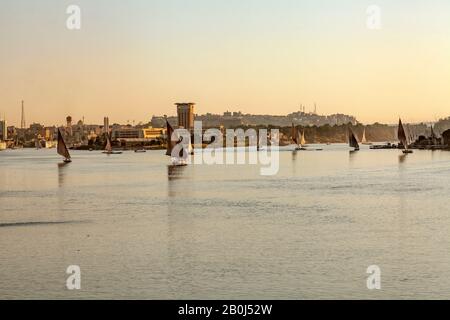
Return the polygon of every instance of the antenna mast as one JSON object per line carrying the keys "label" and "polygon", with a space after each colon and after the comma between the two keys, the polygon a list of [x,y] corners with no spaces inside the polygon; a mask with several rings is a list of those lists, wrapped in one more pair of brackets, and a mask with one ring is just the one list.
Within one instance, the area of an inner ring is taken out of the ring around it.
{"label": "antenna mast", "polygon": [[22,106],[21,111],[22,109],[21,118],[21,129],[25,129],[26,127],[25,119],[24,106],[24,102],[22,99]]}

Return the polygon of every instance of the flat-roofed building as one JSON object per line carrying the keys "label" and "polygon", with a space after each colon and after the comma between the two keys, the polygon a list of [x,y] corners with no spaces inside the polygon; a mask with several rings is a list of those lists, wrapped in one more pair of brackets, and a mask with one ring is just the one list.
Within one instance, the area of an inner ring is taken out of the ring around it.
{"label": "flat-roofed building", "polygon": [[178,122],[178,126],[184,128],[188,130],[193,130],[194,126],[194,109],[195,103],[176,103],[177,108]]}
{"label": "flat-roofed building", "polygon": [[151,128],[126,128],[114,129],[112,133],[112,139],[139,139],[156,140],[164,137],[166,129],[164,128],[155,128],[149,127]]}
{"label": "flat-roofed building", "polygon": [[112,138],[115,139],[136,139],[143,138],[143,131],[142,129],[130,128],[121,128],[117,129],[112,130]]}
{"label": "flat-roofed building", "polygon": [[143,131],[143,137],[146,139],[151,139],[155,140],[164,137],[166,133],[166,129],[164,128],[156,128],[150,127],[152,128],[146,128],[142,129]]}

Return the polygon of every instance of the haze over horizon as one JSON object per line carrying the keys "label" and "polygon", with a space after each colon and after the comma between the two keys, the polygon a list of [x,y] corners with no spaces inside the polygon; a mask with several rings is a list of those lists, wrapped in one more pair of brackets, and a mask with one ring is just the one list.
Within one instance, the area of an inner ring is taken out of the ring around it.
{"label": "haze over horizon", "polygon": [[[109,116],[110,122],[147,121],[154,115],[175,115],[175,102],[192,101],[196,103],[196,113],[221,113],[227,110],[256,114],[283,115],[298,111],[301,103],[311,112],[316,101],[319,114],[343,113],[352,115],[364,123],[395,123],[400,115],[407,122],[433,121],[450,115],[450,91],[447,87],[450,77],[450,41],[450,2],[444,0],[374,1],[345,0],[338,2],[330,0],[228,0],[152,0],[79,0],[75,1],[45,0],[38,1],[3,0],[0,12],[0,115],[5,114],[9,124],[20,125],[20,101],[25,99],[27,123],[62,124],[67,114],[78,120],[84,116],[86,123],[101,123],[104,116]],[[66,28],[66,8],[73,3],[82,9],[82,29],[71,31]],[[374,3],[382,9],[382,30],[371,30],[366,27],[366,8]]]}

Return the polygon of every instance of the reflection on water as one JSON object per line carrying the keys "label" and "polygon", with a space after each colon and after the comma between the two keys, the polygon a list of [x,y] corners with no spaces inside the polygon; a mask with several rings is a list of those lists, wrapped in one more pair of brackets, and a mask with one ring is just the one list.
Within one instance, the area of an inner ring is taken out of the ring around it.
{"label": "reflection on water", "polygon": [[167,166],[168,170],[168,177],[169,181],[174,180],[180,179],[184,176],[183,175],[184,170],[185,172],[186,166],[169,165]]}
{"label": "reflection on water", "polygon": [[66,163],[62,162],[57,164],[58,168],[58,181],[59,187],[62,187],[64,185],[64,181],[66,173],[66,168],[69,164],[70,163]]}
{"label": "reflection on water", "polygon": [[350,150],[349,153],[349,162],[350,164],[354,164],[355,160],[355,159],[357,156],[359,152],[360,151],[354,150]]}
{"label": "reflection on water", "polygon": [[399,162],[399,164],[401,164],[405,163],[406,159],[407,159],[407,155],[406,154],[402,154],[398,156]]}
{"label": "reflection on water", "polygon": [[[77,264],[82,267],[84,286],[77,298],[213,299],[222,298],[262,299],[347,298],[450,298],[450,218],[448,214],[450,186],[450,153],[421,151],[399,157],[398,150],[368,150],[364,145],[358,153],[350,153],[347,145],[332,145],[319,152],[280,151],[280,171],[276,177],[259,176],[259,165],[170,167],[163,151],[138,154],[127,152],[117,157],[106,157],[99,152],[73,152],[73,163],[62,164],[54,151],[19,150],[0,154],[0,195],[1,203],[0,226],[21,226],[0,228],[0,298],[73,298],[72,293],[64,289],[64,273],[68,265]],[[367,267],[374,264],[381,266],[383,291],[369,292],[365,285]],[[85,223],[63,223],[82,220]]]}

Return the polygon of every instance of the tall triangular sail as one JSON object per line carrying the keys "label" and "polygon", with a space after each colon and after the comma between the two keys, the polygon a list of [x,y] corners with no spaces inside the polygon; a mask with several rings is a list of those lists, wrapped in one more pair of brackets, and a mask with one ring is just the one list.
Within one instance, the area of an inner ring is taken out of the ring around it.
{"label": "tall triangular sail", "polygon": [[302,134],[300,140],[300,144],[302,147],[306,145],[305,132],[303,129]]}
{"label": "tall triangular sail", "polygon": [[398,132],[398,137],[399,141],[403,144],[404,149],[408,149],[408,139],[406,134],[405,129],[402,123],[401,119],[399,119]]}
{"label": "tall triangular sail", "polygon": [[363,135],[361,141],[362,144],[367,143],[366,134],[366,130],[364,127]]}
{"label": "tall triangular sail", "polygon": [[359,145],[354,133],[353,134],[353,130],[349,127],[348,130],[349,140],[349,144],[351,148],[352,146],[355,150],[359,150]]}
{"label": "tall triangular sail", "polygon": [[109,135],[109,133],[106,133],[106,137],[107,143],[105,149],[106,152],[112,152],[112,147]]}
{"label": "tall triangular sail", "polygon": [[436,145],[437,143],[437,136],[434,130],[433,126],[431,126],[431,137],[433,145]]}
{"label": "tall triangular sail", "polygon": [[168,121],[166,119],[167,135],[167,148],[166,155],[168,156],[172,156],[173,143],[172,142],[172,137],[174,130]]}
{"label": "tall triangular sail", "polygon": [[71,158],[70,154],[64,140],[61,132],[59,128],[58,129],[58,138],[57,153],[62,156],[67,160],[70,160]]}
{"label": "tall triangular sail", "polygon": [[291,135],[292,139],[295,144],[298,144],[298,129],[294,126],[293,122],[292,124]]}

